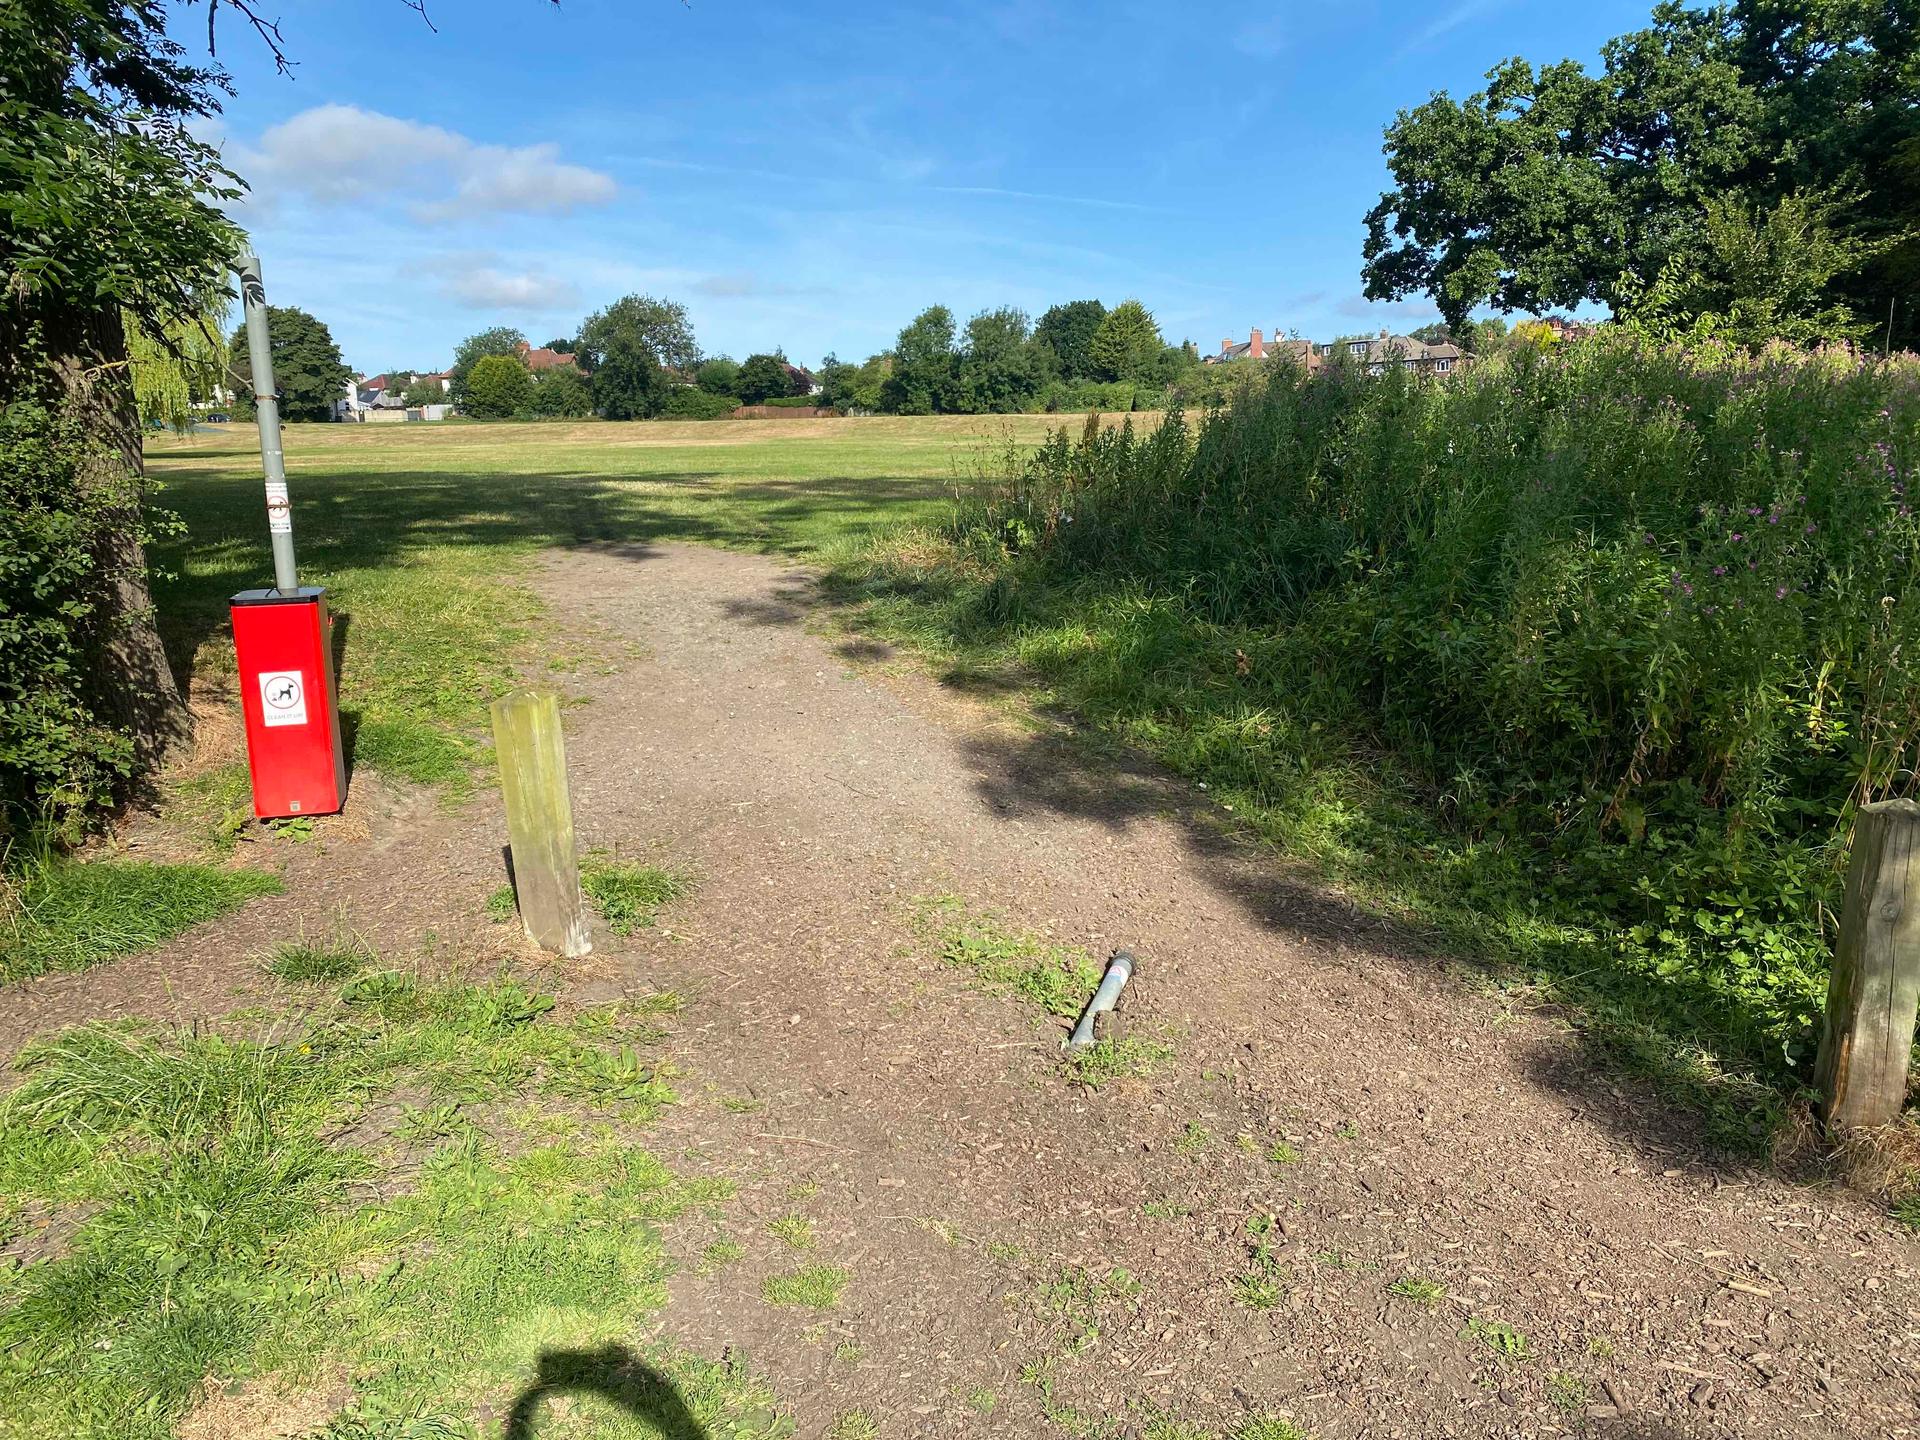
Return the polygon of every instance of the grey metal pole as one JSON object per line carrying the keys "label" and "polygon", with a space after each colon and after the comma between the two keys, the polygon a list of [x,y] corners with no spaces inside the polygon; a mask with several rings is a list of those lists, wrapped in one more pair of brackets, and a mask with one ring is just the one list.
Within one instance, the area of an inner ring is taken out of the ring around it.
{"label": "grey metal pole", "polygon": [[237,262],[241,288],[265,481],[267,509],[277,591],[287,595],[298,589],[289,496],[283,454],[277,391],[273,374],[268,316],[259,258],[249,250]]}

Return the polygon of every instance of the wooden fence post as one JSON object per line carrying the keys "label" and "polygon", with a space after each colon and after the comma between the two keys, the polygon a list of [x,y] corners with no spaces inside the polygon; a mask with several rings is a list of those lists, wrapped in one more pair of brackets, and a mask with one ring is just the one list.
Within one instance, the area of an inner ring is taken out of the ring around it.
{"label": "wooden fence post", "polygon": [[1920,804],[1905,799],[1864,805],[1857,816],[1836,949],[1832,963],[1825,1031],[1816,1067],[1827,1125],[1836,1130],[1883,1125],[1898,1119],[1904,1105],[1920,995]]}
{"label": "wooden fence post", "polygon": [[526,933],[542,948],[574,959],[591,951],[586,910],[580,886],[558,694],[549,688],[521,688],[492,703],[491,714],[510,842],[515,890]]}

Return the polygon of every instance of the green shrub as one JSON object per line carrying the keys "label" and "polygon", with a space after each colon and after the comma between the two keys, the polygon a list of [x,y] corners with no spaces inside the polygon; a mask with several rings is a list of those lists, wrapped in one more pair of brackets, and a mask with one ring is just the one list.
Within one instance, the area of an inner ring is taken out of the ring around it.
{"label": "green shrub", "polygon": [[527,407],[532,415],[544,418],[587,418],[593,413],[592,397],[586,378],[572,366],[561,365],[548,368],[534,376]]}
{"label": "green shrub", "polygon": [[535,393],[534,379],[524,363],[516,355],[489,355],[476,362],[467,378],[463,408],[468,415],[477,418],[506,418],[529,410]]}
{"label": "green shrub", "polygon": [[772,408],[812,408],[820,405],[820,399],[812,395],[771,397],[760,403]]}
{"label": "green shrub", "polygon": [[1103,728],[1155,750],[1276,840],[1582,998],[1591,1037],[1692,1091],[1752,1109],[1777,1103],[1729,1075],[1789,1086],[1813,1058],[1841,849],[1857,801],[1911,789],[1920,723],[1920,600],[1910,488],[1920,467],[1920,365],[1825,355],[1662,349],[1621,336],[1492,362],[1444,380],[1336,366],[1314,377],[1270,363],[1231,406],[1200,423],[1062,433],[958,517],[944,577],[910,577],[919,597],[942,592],[947,640],[1014,663]]}
{"label": "green shrub", "polygon": [[93,684],[98,656],[109,635],[110,616],[100,605],[118,577],[108,557],[110,537],[125,526],[138,532],[143,486],[141,479],[109,459],[96,460],[97,446],[82,426],[33,400],[21,398],[0,410],[0,578],[0,839],[45,820],[69,835],[115,796],[134,766],[134,744]]}
{"label": "green shrub", "polygon": [[739,401],[734,397],[712,393],[691,387],[677,386],[668,395],[660,412],[663,418],[685,420],[708,420],[726,418],[738,407]]}
{"label": "green shrub", "polygon": [[1037,408],[1044,413],[1125,413],[1130,411],[1162,408],[1165,397],[1152,388],[1129,381],[1097,382],[1063,382],[1055,381],[1044,387],[1040,393]]}

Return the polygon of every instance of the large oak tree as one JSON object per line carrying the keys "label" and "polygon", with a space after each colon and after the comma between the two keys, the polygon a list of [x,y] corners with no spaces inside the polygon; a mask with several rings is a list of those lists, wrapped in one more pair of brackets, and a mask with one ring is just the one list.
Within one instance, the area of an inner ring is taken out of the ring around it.
{"label": "large oak tree", "polygon": [[[1389,300],[1425,292],[1455,326],[1477,305],[1532,311],[1622,299],[1669,275],[1679,291],[1739,300],[1742,286],[1776,292],[1743,298],[1816,330],[1809,317],[1837,314],[1842,332],[1882,327],[1893,304],[1896,341],[1920,335],[1920,40],[1920,0],[1740,0],[1704,9],[1662,3],[1647,28],[1608,43],[1598,75],[1569,60],[1539,68],[1514,58],[1488,72],[1486,89],[1457,102],[1444,93],[1398,116],[1385,134],[1393,186],[1369,215],[1363,275],[1369,297]],[[1780,241],[1812,224],[1845,268],[1809,287],[1799,244]],[[1741,267],[1737,258],[1772,250],[1777,264]]]}

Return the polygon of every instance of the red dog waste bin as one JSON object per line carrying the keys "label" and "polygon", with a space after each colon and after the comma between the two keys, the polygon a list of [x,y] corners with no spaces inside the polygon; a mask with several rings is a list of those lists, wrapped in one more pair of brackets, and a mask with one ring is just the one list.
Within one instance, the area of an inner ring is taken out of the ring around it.
{"label": "red dog waste bin", "polygon": [[345,802],[346,778],[332,659],[332,629],[323,588],[304,586],[286,593],[273,589],[246,590],[232,597],[231,614],[237,654],[255,815],[263,819],[336,813]]}

